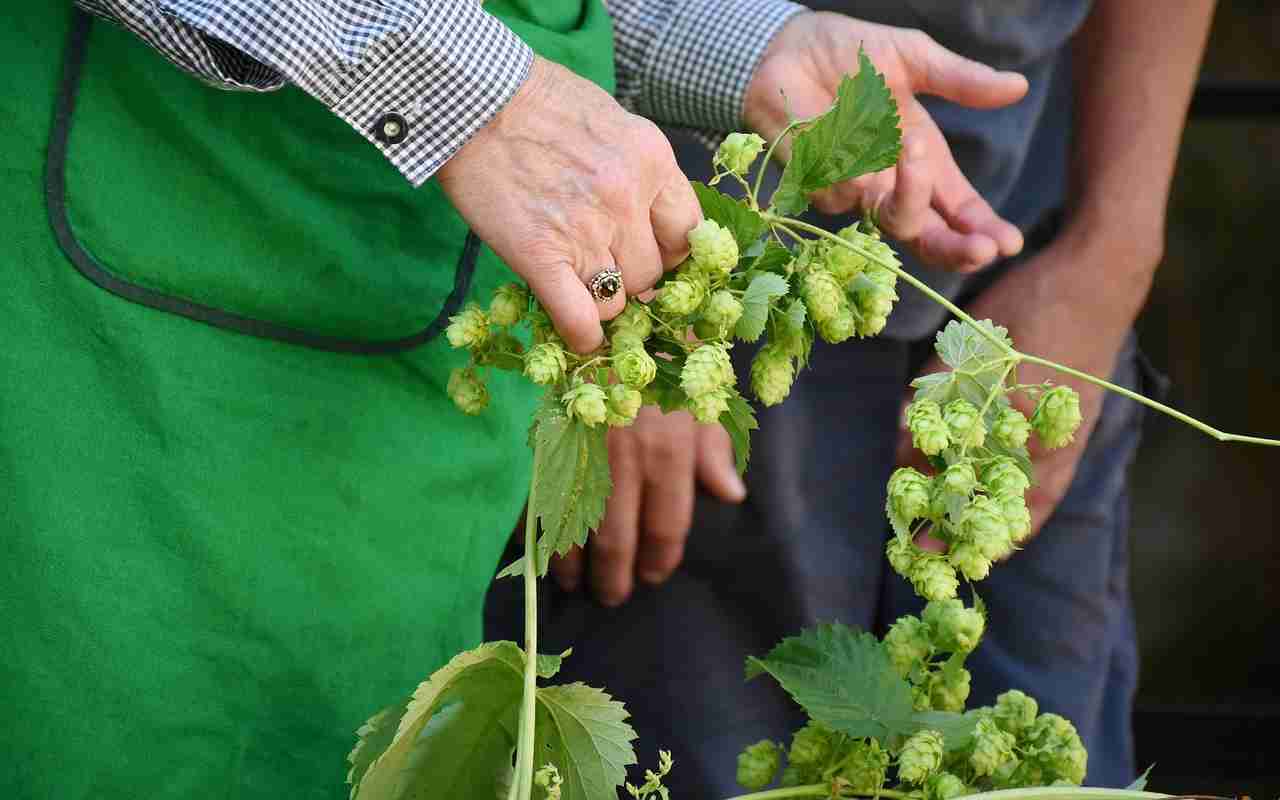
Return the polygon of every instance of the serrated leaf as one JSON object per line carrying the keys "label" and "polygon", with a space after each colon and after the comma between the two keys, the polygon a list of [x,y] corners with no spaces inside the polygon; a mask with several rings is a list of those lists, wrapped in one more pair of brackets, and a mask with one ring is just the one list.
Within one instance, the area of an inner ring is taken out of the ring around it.
{"label": "serrated leaf", "polygon": [[554,763],[563,779],[561,799],[603,800],[616,797],[616,788],[625,781],[626,767],[637,762],[631,743],[636,737],[635,731],[624,721],[628,715],[623,705],[602,691],[580,683],[538,689],[537,723],[534,744],[535,764]]}
{"label": "serrated leaf", "polygon": [[1154,768],[1155,764],[1153,763],[1137,778],[1129,785],[1125,788],[1129,791],[1144,791],[1147,785],[1149,776],[1151,772]]}
{"label": "serrated leaf", "polygon": [[347,759],[351,766],[347,776],[347,782],[351,786],[350,797],[355,800],[362,780],[371,765],[388,749],[395,737],[399,725],[413,697],[408,695],[398,704],[382,710],[372,717],[356,731],[357,742]]}
{"label": "serrated leaf", "polygon": [[766,230],[767,225],[761,216],[742,201],[727,195],[700,182],[694,181],[691,184],[699,201],[704,217],[713,220],[730,231],[737,242],[740,251],[745,251],[757,243]]}
{"label": "serrated leaf", "polygon": [[665,414],[685,408],[687,403],[687,396],[680,384],[680,376],[687,356],[682,349],[677,349],[678,354],[668,358],[654,356],[654,360],[657,367],[654,380],[645,390],[645,404],[658,405]]}
{"label": "serrated leaf", "polygon": [[962,714],[938,711],[914,712],[911,724],[914,732],[927,729],[936,730],[943,734],[945,752],[952,752],[964,749],[971,743],[973,732],[979,717],[973,710]]}
{"label": "serrated leaf", "polygon": [[782,318],[788,326],[792,328],[794,333],[802,333],[807,316],[807,310],[802,300],[798,298],[792,298],[789,303],[783,311]]}
{"label": "serrated leaf", "polygon": [[883,740],[892,735],[912,733],[917,729],[910,687],[894,670],[882,645],[871,635],[837,623],[821,625],[784,640],[765,657],[748,659],[746,673],[748,680],[767,672],[802,706],[812,719],[854,737],[868,736]]}
{"label": "serrated leaf", "polygon": [[503,332],[495,335],[477,357],[476,363],[481,366],[488,366],[509,371],[521,372],[524,367],[524,361],[522,355],[524,348],[523,343],[509,333]]}
{"label": "serrated leaf", "polygon": [[[433,800],[440,797],[493,798],[510,766],[523,687],[524,653],[512,642],[494,642],[458,655],[417,688],[387,750],[371,764],[353,797],[359,800]],[[604,693],[581,684],[538,688],[535,724],[535,764],[554,763],[564,780],[561,800],[598,800],[612,797],[625,778],[625,767],[636,762],[631,745],[636,733],[624,721],[627,715],[623,706]]]}
{"label": "serrated leaf", "polygon": [[744,341],[755,342],[763,333],[769,318],[770,305],[772,301],[787,294],[789,287],[786,279],[774,273],[765,272],[757,275],[752,279],[746,290],[742,300],[743,312],[735,328],[735,335]]}
{"label": "serrated leaf", "polygon": [[884,80],[864,52],[859,52],[859,72],[854,78],[845,77],[840,84],[834,106],[794,137],[791,156],[772,200],[773,207],[779,214],[796,215],[808,208],[808,194],[848,179],[887,168],[896,162],[901,148],[901,136],[897,104]]}
{"label": "serrated leaf", "polygon": [[936,336],[935,349],[944,363],[956,370],[978,373],[994,369],[1003,370],[1005,364],[995,365],[991,363],[1007,357],[1007,352],[990,340],[990,336],[1012,349],[1012,342],[1005,328],[996,325],[989,320],[982,320],[977,323],[987,335],[967,323],[952,319]]}
{"label": "serrated leaf", "polygon": [[721,415],[719,422],[729,435],[731,439],[735,455],[737,471],[741,475],[745,473],[750,454],[750,433],[759,427],[754,411],[748,402],[735,390],[728,402],[728,410]]}
{"label": "serrated leaf", "polygon": [[532,488],[530,512],[538,518],[542,528],[537,547],[538,575],[545,575],[552,552],[563,556],[573,547],[585,544],[589,531],[598,525],[604,514],[606,502],[612,490],[606,442],[607,426],[588,427],[579,420],[571,420],[559,406],[544,406],[535,436],[534,465],[535,484]]}
{"label": "serrated leaf", "polygon": [[549,679],[555,676],[559,671],[562,665],[563,660],[569,656],[572,652],[572,648],[569,648],[557,655],[538,654],[536,658],[536,672],[539,678],[545,679]]}
{"label": "serrated leaf", "polygon": [[751,269],[760,272],[775,272],[779,274],[785,274],[785,268],[794,258],[794,254],[788,249],[773,239],[768,239],[761,252],[751,264]]}

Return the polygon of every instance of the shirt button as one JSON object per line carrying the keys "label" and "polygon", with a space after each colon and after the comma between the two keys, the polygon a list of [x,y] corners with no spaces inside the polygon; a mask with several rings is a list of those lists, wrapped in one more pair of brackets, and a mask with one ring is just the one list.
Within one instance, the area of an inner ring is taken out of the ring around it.
{"label": "shirt button", "polygon": [[374,129],[374,136],[379,141],[386,144],[398,144],[405,140],[409,131],[408,121],[402,115],[393,112],[382,115],[377,122]]}

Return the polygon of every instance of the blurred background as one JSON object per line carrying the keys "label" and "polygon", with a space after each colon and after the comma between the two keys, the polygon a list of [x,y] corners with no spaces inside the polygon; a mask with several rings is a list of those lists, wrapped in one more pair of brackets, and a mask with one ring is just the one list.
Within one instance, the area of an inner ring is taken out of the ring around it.
{"label": "blurred background", "polygon": [[[1165,417],[1148,419],[1145,441],[1135,469],[1132,538],[1133,583],[1143,663],[1135,726],[1141,764],[1156,763],[1150,787],[1158,791],[1280,798],[1280,604],[1280,451],[1219,443]],[[1280,436],[1280,248],[1271,237],[1280,227],[1280,4],[1271,0],[1220,0],[1210,37],[1199,95],[1185,134],[1174,185],[1166,253],[1148,305],[1139,322],[1140,339],[1152,362],[1173,380],[1172,404],[1226,431]]]}

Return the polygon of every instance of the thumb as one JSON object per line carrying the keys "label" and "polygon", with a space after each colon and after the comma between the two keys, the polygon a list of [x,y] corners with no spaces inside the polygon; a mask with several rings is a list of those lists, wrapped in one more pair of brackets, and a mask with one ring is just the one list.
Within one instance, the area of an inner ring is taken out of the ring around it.
{"label": "thumb", "polygon": [[1025,76],[1015,72],[997,70],[980,62],[966,58],[942,46],[926,34],[921,33],[912,37],[900,51],[912,77],[912,83],[916,92],[935,95],[969,108],[990,109],[1003,107],[1019,101],[1026,93],[1029,85]]}
{"label": "thumb", "polygon": [[737,471],[732,442],[727,432],[719,425],[699,425],[697,433],[697,442],[696,467],[698,479],[702,486],[723,502],[739,503],[746,498],[746,487]]}

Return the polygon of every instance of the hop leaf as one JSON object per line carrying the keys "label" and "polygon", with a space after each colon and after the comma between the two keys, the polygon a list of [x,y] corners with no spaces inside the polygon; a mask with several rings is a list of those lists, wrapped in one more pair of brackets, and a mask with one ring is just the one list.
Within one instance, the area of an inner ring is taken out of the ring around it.
{"label": "hop leaf", "polygon": [[942,734],[933,730],[922,730],[909,737],[898,756],[898,777],[905,782],[918,784],[923,782],[940,768],[944,751]]}
{"label": "hop leaf", "polygon": [[749,791],[760,791],[773,782],[780,766],[780,748],[774,741],[762,740],[745,748],[738,756],[736,778],[738,784]]}
{"label": "hop leaf", "polygon": [[691,248],[691,257],[695,263],[713,275],[726,276],[737,264],[739,256],[738,244],[732,232],[720,225],[712,219],[707,218],[686,234]]}
{"label": "hop leaf", "polygon": [[735,132],[728,135],[720,145],[713,159],[713,164],[729,172],[741,176],[745,175],[762,151],[766,143],[764,139],[756,134]]}
{"label": "hop leaf", "polygon": [[1030,422],[1031,427],[1045,446],[1052,449],[1060,448],[1071,442],[1082,421],[1078,394],[1068,386],[1058,386],[1046,392],[1040,397]]}
{"label": "hop leaf", "polygon": [[453,348],[475,348],[484,344],[490,336],[489,319],[485,312],[473,304],[450,318],[450,322],[446,329],[446,337]]}
{"label": "hop leaf", "polygon": [[489,402],[489,395],[483,379],[473,370],[469,368],[456,368],[451,373],[447,388],[447,393],[457,407],[465,413],[471,415],[477,415],[484,411]]}
{"label": "hop leaf", "polygon": [[934,645],[943,651],[966,653],[972,651],[977,645],[984,631],[985,623],[984,617],[976,608],[966,608],[959,599],[952,598],[930,602],[923,612],[923,621],[927,624]]}
{"label": "hop leaf", "polygon": [[607,398],[603,388],[593,383],[581,382],[562,395],[562,401],[570,418],[579,420],[589,427],[598,425],[606,420],[607,414]]}
{"label": "hop leaf", "polygon": [[547,342],[533,346],[524,356],[524,374],[535,383],[545,386],[555,384],[563,378],[567,367],[566,355],[562,347],[558,344],[551,342]]}
{"label": "hop leaf", "polygon": [[509,283],[498,287],[491,300],[489,310],[489,317],[493,323],[502,326],[510,326],[519,323],[528,308],[529,296],[527,291],[521,285]]}
{"label": "hop leaf", "polygon": [[777,345],[771,343],[760,349],[753,359],[750,378],[753,393],[766,406],[778,405],[788,396],[795,378],[795,373],[791,357]]}
{"label": "hop leaf", "polygon": [[768,321],[770,305],[775,299],[785,296],[789,290],[787,280],[781,276],[770,272],[766,272],[754,275],[742,299],[743,312],[737,324],[735,332],[737,336],[745,341],[756,341],[764,331]]}

